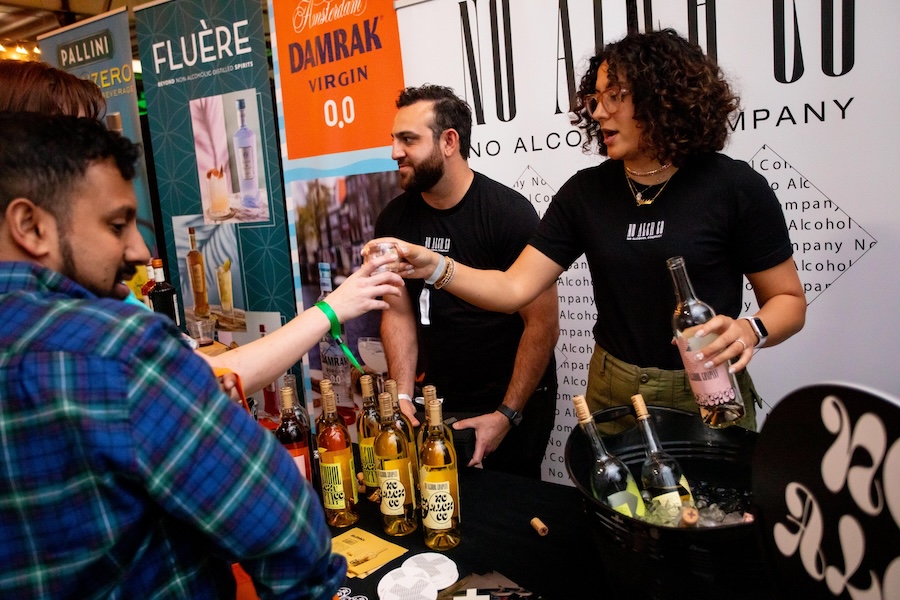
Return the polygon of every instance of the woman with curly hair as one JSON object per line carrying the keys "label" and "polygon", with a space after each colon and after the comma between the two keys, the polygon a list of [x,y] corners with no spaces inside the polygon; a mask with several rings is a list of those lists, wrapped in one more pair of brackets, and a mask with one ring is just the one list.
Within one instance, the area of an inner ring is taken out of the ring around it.
{"label": "woman with curly hair", "polygon": [[[510,312],[532,300],[584,253],[593,279],[597,318],[593,331],[596,343],[590,365],[587,397],[592,410],[630,403],[630,396],[641,392],[648,404],[697,410],[678,350],[673,344],[671,322],[675,299],[666,259],[683,255],[698,297],[710,304],[718,314],[701,329],[719,335],[698,357],[711,368],[731,359],[745,402],[745,416],[737,424],[755,430],[757,394],[745,369],[757,347],[777,345],[801,329],[805,319],[806,299],[792,259],[792,247],[780,205],[765,179],[744,163],[721,154],[729,132],[728,117],[739,104],[717,65],[696,46],[670,30],[630,35],[607,46],[591,60],[575,101],[573,122],[586,133],[585,149],[595,148],[610,160],[576,173],[557,193],[535,234],[514,264],[505,272],[476,270],[456,264],[425,248],[401,243],[401,250],[410,266],[405,277],[424,277],[469,302],[486,309]],[[744,274],[751,283],[759,306],[755,323],[740,318]]]}

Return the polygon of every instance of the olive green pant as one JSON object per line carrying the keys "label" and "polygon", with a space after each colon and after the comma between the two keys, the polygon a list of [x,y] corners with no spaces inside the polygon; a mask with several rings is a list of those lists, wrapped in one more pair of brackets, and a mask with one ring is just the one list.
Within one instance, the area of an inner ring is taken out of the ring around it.
{"label": "olive green pant", "polygon": [[[640,393],[648,405],[676,408],[692,412],[699,412],[689,382],[684,370],[667,370],[655,368],[642,368],[617,359],[599,346],[595,345],[589,368],[588,386],[586,398],[591,412],[622,405],[629,405],[632,395]],[[748,373],[744,369],[735,375],[745,406],[745,415],[735,425],[756,431],[756,404],[761,405],[761,400]],[[631,427],[635,421],[632,417],[598,425],[604,435],[617,433]]]}

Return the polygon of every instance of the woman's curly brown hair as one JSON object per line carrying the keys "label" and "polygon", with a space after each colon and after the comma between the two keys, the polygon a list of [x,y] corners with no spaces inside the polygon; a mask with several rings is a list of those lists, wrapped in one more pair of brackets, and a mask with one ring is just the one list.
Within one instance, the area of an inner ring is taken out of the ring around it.
{"label": "woman's curly brown hair", "polygon": [[618,42],[609,44],[590,60],[589,68],[582,78],[572,109],[572,124],[584,130],[587,139],[582,146],[588,152],[596,142],[600,154],[606,156],[607,149],[602,140],[599,123],[592,118],[585,106],[585,97],[596,92],[597,73],[602,63],[607,62],[609,87],[618,86],[629,89],[635,109],[634,116],[642,130],[641,144],[644,151],[662,163],[670,161],[680,167],[690,155],[722,150],[729,133],[728,116],[738,109],[739,98],[734,94],[717,64],[697,45],[690,42],[671,29],[644,33],[631,33]]}

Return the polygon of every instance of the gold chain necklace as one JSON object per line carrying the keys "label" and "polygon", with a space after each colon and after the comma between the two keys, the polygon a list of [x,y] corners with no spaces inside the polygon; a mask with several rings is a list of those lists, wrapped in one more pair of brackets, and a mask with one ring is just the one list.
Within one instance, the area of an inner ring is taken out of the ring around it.
{"label": "gold chain necklace", "polygon": [[671,167],[673,163],[671,162],[667,162],[659,167],[659,168],[644,172],[637,171],[633,170],[626,165],[625,169],[628,174],[633,177],[646,177],[659,174]]}
{"label": "gold chain necklace", "polygon": [[653,186],[648,186],[648,188],[642,191],[637,191],[631,178],[626,175],[626,179],[630,190],[638,206],[650,205],[657,199],[672,178],[671,177],[665,181],[657,192],[650,198],[644,198],[643,193]]}

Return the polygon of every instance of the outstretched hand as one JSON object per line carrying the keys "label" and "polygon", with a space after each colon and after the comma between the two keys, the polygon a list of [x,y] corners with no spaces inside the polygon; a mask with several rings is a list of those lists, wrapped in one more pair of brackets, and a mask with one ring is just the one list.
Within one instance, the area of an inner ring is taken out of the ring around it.
{"label": "outstretched hand", "polygon": [[405,285],[402,278],[395,273],[389,271],[374,273],[377,268],[394,261],[391,257],[383,256],[366,263],[358,270],[347,278],[340,286],[328,295],[327,301],[342,323],[359,316],[371,310],[385,310],[389,308],[388,303],[382,299],[383,296],[400,295],[400,288]]}
{"label": "outstretched hand", "polygon": [[368,242],[367,246],[380,243],[393,243],[397,245],[401,261],[392,269],[398,272],[405,279],[425,279],[429,277],[438,265],[439,255],[435,252],[424,247],[391,237],[376,238]]}

